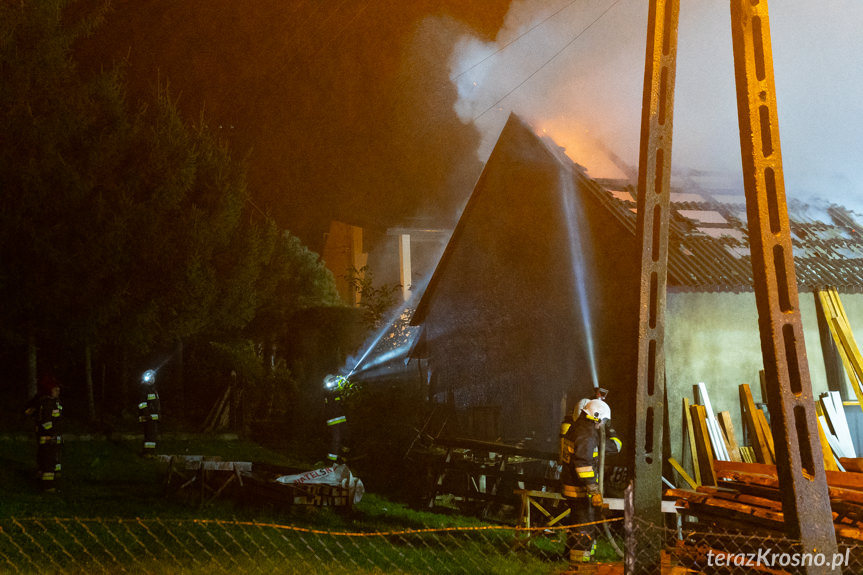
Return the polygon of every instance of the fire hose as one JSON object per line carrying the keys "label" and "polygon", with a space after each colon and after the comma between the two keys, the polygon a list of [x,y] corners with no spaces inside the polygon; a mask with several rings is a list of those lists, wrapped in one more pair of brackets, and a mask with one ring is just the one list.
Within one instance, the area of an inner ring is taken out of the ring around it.
{"label": "fire hose", "polygon": [[[604,474],[605,466],[606,444],[605,425],[602,425],[600,429],[598,482],[600,494],[604,494]],[[614,549],[619,558],[623,558],[624,554],[617,544],[611,532],[607,522],[603,521],[602,524],[605,535],[611,545]],[[600,508],[600,514],[605,520],[603,508]]]}

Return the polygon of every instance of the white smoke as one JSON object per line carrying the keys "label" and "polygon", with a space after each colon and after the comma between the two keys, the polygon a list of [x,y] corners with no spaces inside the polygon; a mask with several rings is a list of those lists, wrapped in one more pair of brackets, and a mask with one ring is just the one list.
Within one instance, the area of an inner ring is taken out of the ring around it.
{"label": "white smoke", "polygon": [[[566,148],[570,156],[596,177],[612,176],[602,146],[631,166],[637,167],[648,3],[643,0],[515,0],[495,43],[486,43],[465,35],[459,42],[449,68],[460,97],[455,109],[464,122],[473,122],[485,137],[477,154],[485,161],[509,113],[514,111]],[[834,0],[827,4],[808,0],[784,0],[770,3],[770,20],[784,170],[787,196],[805,201],[822,199],[863,213],[863,97],[863,67],[854,63],[863,49],[863,4],[857,0]],[[728,3],[711,0],[681,0],[674,118],[673,165],[676,172],[692,169],[726,174],[742,183],[729,8]]]}

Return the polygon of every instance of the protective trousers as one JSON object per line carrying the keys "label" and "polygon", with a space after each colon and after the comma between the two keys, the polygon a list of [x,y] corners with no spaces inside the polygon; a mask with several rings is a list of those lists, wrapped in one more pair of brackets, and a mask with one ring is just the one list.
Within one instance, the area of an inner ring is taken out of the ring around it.
{"label": "protective trousers", "polygon": [[37,450],[37,463],[39,470],[40,485],[43,490],[50,490],[55,488],[60,476],[61,468],[61,436],[42,435],[38,437],[39,444]]}
{"label": "protective trousers", "polygon": [[594,519],[594,507],[589,496],[566,497],[570,510],[570,518],[569,525],[577,526],[567,531],[566,549],[569,560],[575,562],[590,561],[595,551],[596,543]]}
{"label": "protective trousers", "polygon": [[156,445],[158,438],[158,420],[148,419],[143,421],[144,446],[143,444],[144,453],[155,453]]}

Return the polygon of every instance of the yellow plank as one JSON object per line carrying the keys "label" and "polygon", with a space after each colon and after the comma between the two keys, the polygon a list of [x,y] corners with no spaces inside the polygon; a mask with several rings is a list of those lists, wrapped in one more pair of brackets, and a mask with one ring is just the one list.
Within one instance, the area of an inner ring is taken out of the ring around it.
{"label": "yellow plank", "polygon": [[830,286],[832,287],[828,288],[829,293],[835,304],[836,309],[838,313],[838,317],[841,317],[846,325],[850,325],[848,318],[843,305],[839,296],[838,289],[834,286]]}
{"label": "yellow plank", "polygon": [[698,447],[698,464],[701,468],[701,485],[716,485],[716,478],[713,466],[714,457],[709,437],[706,420],[706,408],[701,405],[692,405],[690,408],[692,416],[694,433]]}
{"label": "yellow plank", "polygon": [[755,414],[755,417],[759,424],[770,456],[770,461],[765,461],[765,463],[775,463],[775,447],[771,428],[767,421],[766,416],[763,410],[757,407]]}
{"label": "yellow plank", "polygon": [[849,378],[859,401],[863,402],[863,389],[861,389],[860,380],[863,379],[863,360],[848,326],[842,324],[839,318],[835,317],[831,319],[831,323],[836,326],[840,341],[854,373],[854,377]]}
{"label": "yellow plank", "polygon": [[821,424],[821,420],[817,418],[818,425],[819,437],[822,449],[825,470],[840,471],[831,448],[827,440],[825,432]]}
{"label": "yellow plank", "polygon": [[668,461],[681,477],[685,481],[689,484],[692,489],[697,489],[698,485],[689,475],[680,464],[673,458],[668,458]]}
{"label": "yellow plank", "polygon": [[729,411],[723,411],[716,414],[727,445],[727,450],[732,461],[742,461],[734,432],[732,419]]}
{"label": "yellow plank", "polygon": [[837,350],[840,356],[845,371],[849,381],[853,382],[857,376],[852,365],[845,348],[840,338],[838,324],[834,324],[834,318],[837,318],[838,313],[832,300],[829,293],[824,291],[819,291],[818,294],[822,309]]}
{"label": "yellow plank", "polygon": [[749,434],[749,440],[754,453],[755,458],[758,463],[771,463],[773,462],[756,412],[760,411],[754,404],[749,385],[744,383],[739,386],[742,419]]}
{"label": "yellow plank", "polygon": [[829,327],[842,361],[849,381],[857,397],[863,410],[863,387],[861,383],[863,379],[863,361],[860,357],[859,349],[853,337],[847,317],[836,288],[832,287],[827,290],[817,292]]}
{"label": "yellow plank", "polygon": [[694,435],[693,424],[690,409],[689,399],[684,396],[683,401],[684,419],[686,427],[685,433],[687,438],[688,438],[692,463],[696,484],[701,485],[701,479],[698,461],[697,447]]}

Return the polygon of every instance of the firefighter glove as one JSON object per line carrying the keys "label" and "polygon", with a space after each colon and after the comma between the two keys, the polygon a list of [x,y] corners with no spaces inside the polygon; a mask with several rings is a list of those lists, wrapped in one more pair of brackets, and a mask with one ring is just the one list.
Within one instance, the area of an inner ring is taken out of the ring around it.
{"label": "firefighter glove", "polygon": [[591,504],[595,507],[602,507],[603,503],[603,499],[601,494],[599,493],[593,493],[591,496]]}

